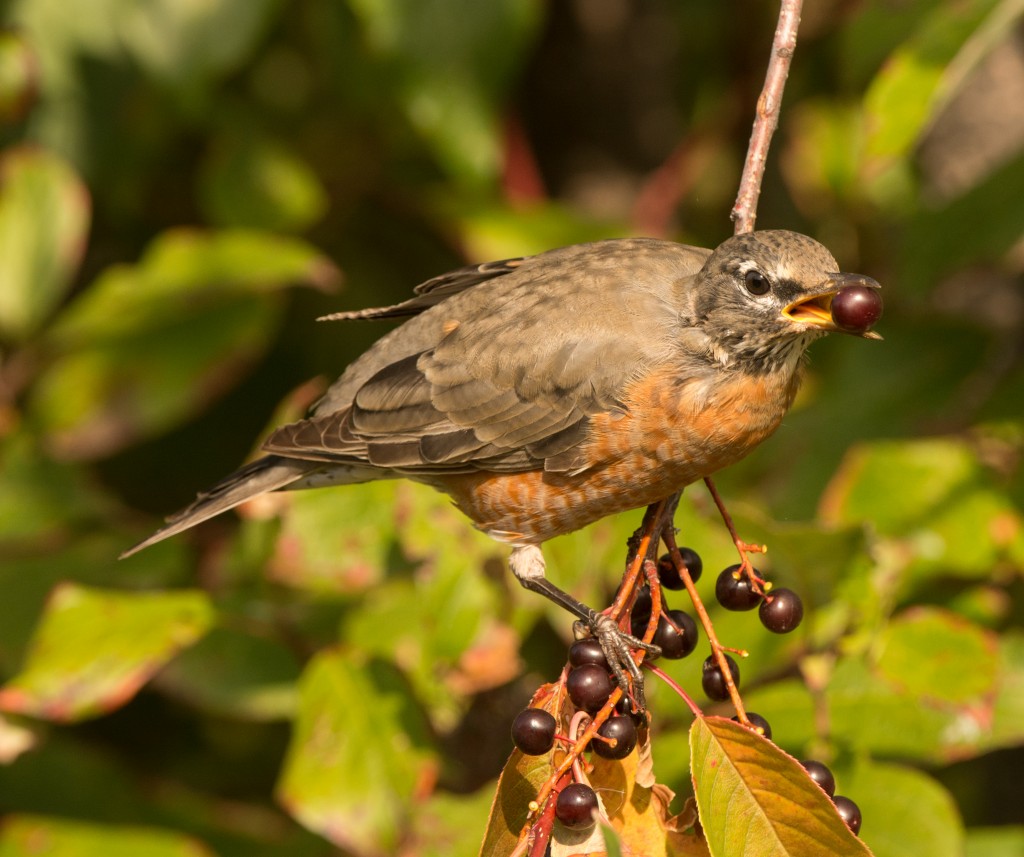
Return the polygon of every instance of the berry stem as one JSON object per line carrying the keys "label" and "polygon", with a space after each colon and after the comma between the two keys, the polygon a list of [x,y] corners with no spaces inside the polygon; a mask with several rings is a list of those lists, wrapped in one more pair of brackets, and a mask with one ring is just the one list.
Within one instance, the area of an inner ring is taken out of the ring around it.
{"label": "berry stem", "polygon": [[744,541],[738,536],[733,520],[724,503],[711,477],[706,477],[704,481],[737,549],[741,562],[741,567],[740,571],[750,579],[756,591],[764,594],[764,580],[758,576],[749,557],[751,553],[763,554],[768,552],[767,545],[750,544]]}
{"label": "berry stem", "polygon": [[567,770],[559,779],[550,800],[544,804],[539,817],[529,829],[526,836],[521,837],[516,849],[517,853],[522,845],[526,845],[529,849],[529,857],[542,857],[546,854],[551,837],[555,816],[557,794],[571,782],[571,778]]}
{"label": "berry stem", "polygon": [[627,561],[628,567],[612,605],[605,612],[617,621],[626,613],[627,604],[631,603],[636,585],[645,560],[650,558],[652,542],[656,549],[658,542],[658,534],[663,531],[670,515],[666,515],[669,501],[663,500],[648,507],[640,528],[630,539],[630,551]]}
{"label": "berry stem", "polygon": [[[661,534],[663,538],[707,636],[714,656],[723,676],[729,696],[743,725],[750,725],[740,696],[725,658],[725,649],[719,642],[712,623],[680,553],[673,530],[668,528]],[[737,652],[745,657],[745,652]]]}
{"label": "berry stem", "polygon": [[704,716],[702,711],[694,701],[679,684],[666,673],[659,668],[649,664],[645,667],[663,681],[675,692],[682,698],[696,718],[700,718]]}
{"label": "berry stem", "polygon": [[[648,557],[643,564],[643,568],[650,591],[651,601],[651,613],[642,640],[649,643],[653,640],[663,608],[662,588],[655,563]],[[637,654],[641,657],[646,653],[641,649]],[[638,665],[642,662],[637,658]]]}
{"label": "berry stem", "polygon": [[[581,723],[588,719],[588,715],[584,712],[578,711],[573,717],[570,723],[570,731],[569,733],[571,742],[575,743],[577,739]],[[573,779],[577,782],[581,782],[589,785],[589,781],[584,772],[581,764],[579,755],[572,758],[572,769]]]}

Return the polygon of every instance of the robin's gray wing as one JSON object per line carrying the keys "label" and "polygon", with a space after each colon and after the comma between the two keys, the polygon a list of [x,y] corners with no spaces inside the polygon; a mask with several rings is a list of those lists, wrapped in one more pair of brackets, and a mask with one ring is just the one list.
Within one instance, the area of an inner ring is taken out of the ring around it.
{"label": "robin's gray wing", "polygon": [[423,282],[414,288],[414,297],[400,303],[384,307],[334,313],[317,319],[321,321],[356,320],[373,320],[408,317],[416,315],[448,298],[473,286],[508,273],[519,267],[529,257],[519,257],[460,268]]}
{"label": "robin's gray wing", "polygon": [[691,296],[695,274],[710,251],[647,239],[626,239],[578,245],[524,260],[512,271],[448,297],[387,336],[358,361],[335,386],[351,396],[327,396],[310,419],[283,428],[269,438],[264,449],[279,455],[334,460],[360,460],[409,473],[473,470],[583,469],[588,463],[580,456],[591,416],[623,409],[622,395],[628,384],[673,355],[681,323],[680,301]]}

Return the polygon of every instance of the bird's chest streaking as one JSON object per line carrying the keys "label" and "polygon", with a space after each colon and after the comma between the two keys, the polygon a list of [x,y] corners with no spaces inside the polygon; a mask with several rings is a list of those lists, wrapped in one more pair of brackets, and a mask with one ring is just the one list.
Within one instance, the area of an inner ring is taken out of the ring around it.
{"label": "bird's chest streaking", "polygon": [[682,381],[669,370],[655,372],[630,387],[624,414],[596,414],[585,444],[587,467],[580,472],[569,473],[538,470],[508,474],[480,473],[446,477],[438,485],[480,529],[499,540],[515,544],[537,543],[580,528],[605,516],[650,504],[741,459],[778,427],[798,388],[798,373],[787,367],[786,371],[758,374],[735,372]]}

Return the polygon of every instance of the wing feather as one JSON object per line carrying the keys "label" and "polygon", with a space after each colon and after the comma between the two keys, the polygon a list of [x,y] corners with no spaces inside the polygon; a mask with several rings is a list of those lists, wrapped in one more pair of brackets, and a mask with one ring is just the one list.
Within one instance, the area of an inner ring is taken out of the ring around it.
{"label": "wing feather", "polygon": [[422,283],[411,300],[383,309],[339,314],[342,318],[414,317],[382,339],[350,367],[319,403],[311,418],[273,433],[265,448],[278,454],[322,460],[362,461],[411,475],[482,470],[510,472],[541,468],[555,472],[574,472],[593,465],[586,457],[591,415],[624,411],[626,385],[669,356],[680,329],[682,284],[698,270],[709,252],[645,238],[578,245],[536,256],[464,268]]}

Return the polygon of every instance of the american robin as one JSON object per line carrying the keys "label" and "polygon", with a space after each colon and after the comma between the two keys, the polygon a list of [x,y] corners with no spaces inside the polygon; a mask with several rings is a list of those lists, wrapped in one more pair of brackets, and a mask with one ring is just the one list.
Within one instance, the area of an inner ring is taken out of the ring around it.
{"label": "american robin", "polygon": [[831,298],[848,286],[878,288],[871,278],[841,272],[828,249],[808,237],[788,231],[761,231],[731,237],[713,251],[655,239],[605,240],[457,270],[420,284],[411,299],[393,306],[331,315],[327,319],[407,319],[349,366],[304,420],[278,428],[263,445],[266,455],[223,479],[126,556],[266,492],[407,477],[445,491],[480,530],[512,546],[510,568],[520,582],[571,610],[596,629],[602,618],[546,579],[540,543],[611,514],[651,504],[741,459],[777,428],[796,394],[804,351],[812,341],[837,328],[830,310]]}

